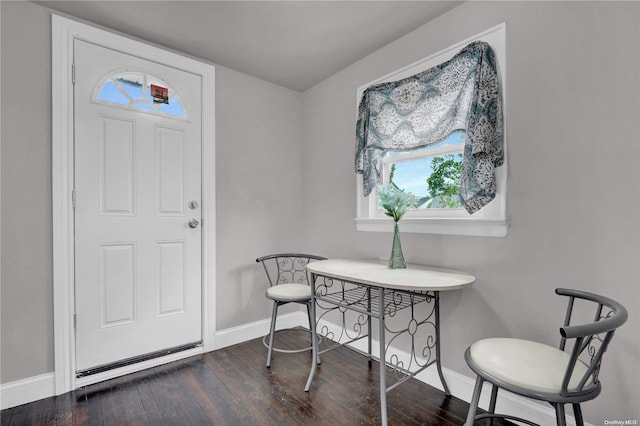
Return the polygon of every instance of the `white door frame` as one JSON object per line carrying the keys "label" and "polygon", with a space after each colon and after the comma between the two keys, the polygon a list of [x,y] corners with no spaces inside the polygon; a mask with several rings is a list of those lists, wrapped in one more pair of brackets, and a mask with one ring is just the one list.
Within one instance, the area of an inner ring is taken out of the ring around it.
{"label": "white door frame", "polygon": [[[214,66],[119,35],[52,14],[52,196],[53,236],[53,275],[55,390],[57,395],[73,390],[78,386],[75,375],[74,295],[74,217],[72,193],[73,189],[74,163],[73,137],[74,131],[73,100],[73,40],[79,39],[158,63],[166,64],[200,76],[202,80],[202,296],[202,331],[203,347],[195,349],[200,353],[215,350],[216,321],[215,316],[216,294],[215,193],[215,70]],[[170,361],[172,359],[162,359],[144,365],[144,368]],[[142,367],[130,367],[127,373]]]}

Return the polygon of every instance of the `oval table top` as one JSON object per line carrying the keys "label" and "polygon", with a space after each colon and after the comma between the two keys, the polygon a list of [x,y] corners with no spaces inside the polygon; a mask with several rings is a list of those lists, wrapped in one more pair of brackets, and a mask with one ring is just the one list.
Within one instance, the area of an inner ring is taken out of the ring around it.
{"label": "oval table top", "polygon": [[417,264],[407,264],[407,268],[392,269],[388,267],[386,261],[374,260],[326,259],[309,263],[306,268],[312,273],[336,279],[371,285],[385,288],[412,291],[444,291],[461,289],[473,285],[475,277],[465,272],[446,268]]}

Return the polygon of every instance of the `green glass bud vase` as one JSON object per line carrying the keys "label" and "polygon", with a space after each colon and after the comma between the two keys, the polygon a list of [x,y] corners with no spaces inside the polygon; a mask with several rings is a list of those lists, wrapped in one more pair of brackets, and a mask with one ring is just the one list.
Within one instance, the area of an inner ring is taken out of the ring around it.
{"label": "green glass bud vase", "polygon": [[400,239],[399,231],[398,222],[395,222],[394,227],[394,231],[393,244],[390,259],[389,257],[388,267],[393,269],[402,268],[406,268],[406,264],[403,256]]}

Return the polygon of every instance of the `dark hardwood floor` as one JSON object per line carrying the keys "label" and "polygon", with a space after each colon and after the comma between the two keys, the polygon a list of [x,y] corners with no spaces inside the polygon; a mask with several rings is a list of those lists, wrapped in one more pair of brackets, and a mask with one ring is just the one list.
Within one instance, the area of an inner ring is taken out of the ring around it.
{"label": "dark hardwood floor", "polygon": [[[303,392],[311,361],[310,353],[287,354],[275,353],[270,370],[265,367],[266,350],[260,338],[223,349],[86,387],[57,397],[53,397],[5,410],[0,413],[1,425],[245,425],[366,425],[379,424],[378,363],[369,370],[366,358],[344,347],[324,354],[310,392]],[[389,425],[462,425],[467,412],[467,404],[413,378],[388,394]],[[308,335],[300,332],[287,332],[278,334],[279,347],[298,344],[305,339],[308,343]]]}

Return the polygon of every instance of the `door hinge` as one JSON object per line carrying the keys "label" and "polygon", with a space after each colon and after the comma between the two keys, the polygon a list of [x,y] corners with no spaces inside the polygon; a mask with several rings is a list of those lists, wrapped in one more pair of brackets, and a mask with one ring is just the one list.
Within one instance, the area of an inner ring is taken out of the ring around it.
{"label": "door hinge", "polygon": [[76,80],[75,73],[76,73],[75,64],[72,64],[71,76],[72,84],[75,84]]}
{"label": "door hinge", "polygon": [[74,188],[72,191],[72,205],[73,209],[76,209],[76,191]]}
{"label": "door hinge", "polygon": [[75,334],[77,331],[77,316],[74,312],[73,317],[73,328]]}

